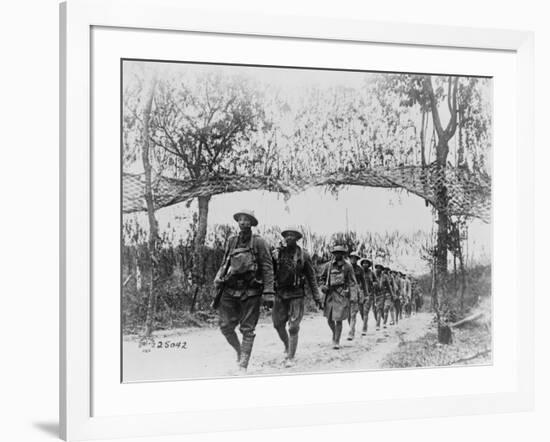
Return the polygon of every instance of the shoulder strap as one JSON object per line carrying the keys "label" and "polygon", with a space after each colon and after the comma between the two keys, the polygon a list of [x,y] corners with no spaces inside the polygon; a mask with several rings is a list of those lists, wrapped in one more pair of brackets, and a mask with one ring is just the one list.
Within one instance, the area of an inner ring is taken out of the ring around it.
{"label": "shoulder strap", "polygon": [[303,278],[298,276],[298,261],[300,261],[303,269],[304,265],[304,252],[302,247],[296,245],[297,249],[294,254],[294,284],[295,286],[299,286],[301,278],[303,283]]}
{"label": "shoulder strap", "polygon": [[329,261],[328,265],[327,266],[327,271],[326,286],[329,287],[330,285],[330,275],[332,267],[332,261]]}
{"label": "shoulder strap", "polygon": [[297,249],[294,255],[294,265],[296,266],[298,261],[301,261],[303,266],[304,260],[304,252],[302,247],[296,245]]}

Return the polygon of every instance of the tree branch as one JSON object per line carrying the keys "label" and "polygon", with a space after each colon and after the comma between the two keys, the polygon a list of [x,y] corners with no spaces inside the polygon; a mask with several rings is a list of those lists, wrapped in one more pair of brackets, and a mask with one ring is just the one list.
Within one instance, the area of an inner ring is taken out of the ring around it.
{"label": "tree branch", "polygon": [[431,110],[433,115],[434,127],[437,133],[439,138],[444,137],[444,130],[442,126],[438,109],[438,105],[432,85],[431,76],[424,76],[424,87],[427,94],[429,98]]}
{"label": "tree branch", "polygon": [[[453,137],[455,133],[457,125],[457,97],[458,81],[458,77],[454,78],[452,93],[449,90],[448,104],[449,102],[449,109],[451,113],[451,117],[448,125],[445,131],[448,140]],[[452,96],[452,104],[451,101],[451,94]]]}

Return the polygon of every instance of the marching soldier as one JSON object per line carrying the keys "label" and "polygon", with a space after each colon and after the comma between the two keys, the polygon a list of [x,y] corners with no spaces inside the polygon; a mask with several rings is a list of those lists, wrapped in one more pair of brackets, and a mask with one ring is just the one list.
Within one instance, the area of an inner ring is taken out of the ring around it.
{"label": "marching soldier", "polygon": [[394,295],[393,290],[393,285],[389,273],[390,268],[379,265],[377,277],[378,282],[379,298],[377,301],[377,330],[379,330],[381,321],[383,318],[383,327],[387,328],[388,313],[392,310],[392,306],[393,304],[392,299]]}
{"label": "marching soldier", "polygon": [[398,271],[394,271],[394,275],[395,287],[396,287],[394,303],[395,315],[395,323],[397,324],[402,317],[402,308],[404,293],[403,281],[402,277],[402,273]]}
{"label": "marching soldier", "polygon": [[360,261],[360,264],[363,269],[365,275],[366,289],[366,295],[361,314],[363,322],[362,334],[364,337],[367,333],[368,323],[368,318],[371,307],[376,321],[375,287],[375,277],[374,273],[371,268],[373,262],[366,258],[365,258]]}
{"label": "marching soldier", "polygon": [[320,279],[323,283],[322,290],[324,294],[324,314],[332,331],[332,343],[334,349],[340,349],[340,340],[342,329],[342,323],[344,319],[348,319],[350,310],[350,291],[354,289],[357,285],[354,272],[352,267],[344,258],[347,250],[344,246],[338,245],[332,248],[333,259],[325,266]]}
{"label": "marching soldier", "polygon": [[350,326],[350,330],[347,339],[351,341],[354,340],[357,314],[359,311],[364,324],[365,320],[363,310],[365,300],[367,297],[367,290],[364,270],[358,263],[360,256],[356,251],[350,252],[350,259],[357,283],[355,290],[351,289],[350,300],[350,316],[348,320]]}
{"label": "marching soldier", "polygon": [[406,274],[402,273],[403,283],[403,293],[405,308],[405,314],[410,317],[411,315],[411,280],[409,279],[409,275],[404,275]]}
{"label": "marching soldier", "polygon": [[403,307],[405,314],[406,317],[410,317],[412,313],[412,304],[410,288],[410,280],[409,275],[403,275],[404,299],[404,305]]}
{"label": "marching soldier", "polygon": [[375,299],[375,303],[374,307],[376,320],[376,330],[378,331],[380,328],[381,321],[384,315],[384,294],[382,290],[382,286],[383,272],[384,266],[380,264],[375,264],[375,280],[376,282],[374,288]]}
{"label": "marching soldier", "polygon": [[[245,372],[248,366],[255,336],[255,329],[259,318],[262,294],[269,296],[274,294],[273,281],[273,264],[269,248],[265,240],[258,235],[252,233],[251,227],[258,225],[258,221],[251,210],[242,210],[234,214],[233,218],[237,221],[240,231],[238,235],[230,237],[226,248],[222,265],[215,278],[215,285],[221,292],[221,297],[219,301],[219,323],[221,331],[231,346],[235,349],[240,370]],[[242,336],[242,342],[240,342],[235,330],[238,325]]]}
{"label": "marching soldier", "polygon": [[[309,254],[301,247],[297,243],[303,236],[297,227],[289,226],[282,231],[283,241],[272,253],[274,265],[276,295],[275,295],[272,313],[273,324],[284,346],[286,356],[285,361],[285,366],[290,367],[294,365],[294,359],[297,347],[300,324],[304,314],[305,282],[307,281],[316,305],[320,308],[322,295],[317,282],[315,271]],[[286,327],[288,322],[288,333]]]}
{"label": "marching soldier", "polygon": [[392,293],[390,299],[390,307],[389,311],[391,319],[390,325],[395,325],[398,321],[397,313],[397,309],[399,302],[399,295],[400,297],[398,277],[395,271],[391,269],[387,268],[388,277],[390,281],[392,288]]}

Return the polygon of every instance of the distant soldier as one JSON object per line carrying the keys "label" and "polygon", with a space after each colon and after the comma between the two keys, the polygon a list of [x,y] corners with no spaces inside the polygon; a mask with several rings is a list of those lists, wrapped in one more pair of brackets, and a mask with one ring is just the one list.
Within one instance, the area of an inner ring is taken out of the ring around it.
{"label": "distant soldier", "polygon": [[345,261],[346,247],[338,245],[332,248],[333,259],[325,266],[321,276],[322,286],[322,290],[324,294],[324,314],[333,333],[332,337],[333,349],[340,349],[340,339],[342,331],[342,324],[343,320],[348,319],[350,310],[350,293],[357,285],[352,265]]}
{"label": "distant soldier", "polygon": [[[255,336],[255,328],[259,318],[262,294],[269,296],[274,294],[273,279],[273,264],[269,248],[264,239],[258,235],[252,233],[251,226],[258,226],[258,221],[251,210],[243,210],[234,214],[233,218],[237,221],[240,231],[238,235],[229,237],[222,264],[215,278],[215,286],[223,291],[221,295],[219,307],[219,319],[220,329],[230,345],[235,349],[240,370],[246,371],[249,361]],[[235,331],[238,324],[243,338],[241,343]]]}
{"label": "distant soldier", "polygon": [[390,299],[390,308],[389,312],[391,317],[390,325],[394,325],[398,323],[398,310],[400,303],[399,298],[400,300],[400,289],[399,276],[395,270],[388,269],[388,275],[391,281],[392,287],[392,295]]}
{"label": "distant soldier", "polygon": [[368,324],[368,318],[371,307],[373,312],[375,320],[376,321],[375,287],[376,282],[376,278],[372,269],[372,261],[365,258],[360,261],[360,264],[363,269],[365,275],[366,289],[366,294],[365,299],[362,310],[360,310],[363,322],[362,335],[365,336],[367,332]]}
{"label": "distant soldier", "polygon": [[365,300],[367,296],[367,290],[364,270],[358,263],[360,256],[356,251],[350,252],[350,259],[357,283],[356,288],[351,290],[350,299],[350,316],[348,320],[350,327],[349,333],[347,339],[351,341],[354,340],[356,323],[357,313],[360,312],[362,320],[364,321],[363,309]]}
{"label": "distant soldier", "polygon": [[412,306],[413,302],[412,301],[412,285],[410,275],[405,275],[404,279],[405,281],[405,301],[407,308],[406,312],[409,317],[412,316]]}
{"label": "distant soldier", "polygon": [[[288,226],[281,233],[284,239],[278,247],[273,250],[272,254],[274,265],[276,295],[275,295],[272,313],[273,324],[284,345],[285,353],[285,364],[288,368],[294,365],[294,359],[297,347],[300,324],[304,314],[305,282],[307,281],[315,302],[320,309],[323,294],[320,292],[314,268],[309,254],[303,249],[297,243],[303,236],[297,227]],[[288,333],[286,328],[288,322]]]}
{"label": "distant soldier", "polygon": [[420,310],[423,304],[423,295],[421,291],[418,283],[416,279],[412,279],[411,284],[411,289],[413,304],[413,310],[415,314]]}
{"label": "distant soldier", "polygon": [[375,267],[374,277],[375,277],[374,293],[375,297],[375,306],[374,306],[376,321],[376,330],[380,330],[381,319],[383,318],[384,304],[384,299],[383,295],[381,282],[383,277],[383,272],[384,266],[380,264],[376,264]]}
{"label": "distant soldier", "polygon": [[393,288],[393,284],[389,273],[390,269],[387,267],[381,266],[379,273],[377,276],[378,281],[379,299],[377,302],[377,329],[379,331],[381,319],[383,319],[383,327],[387,328],[388,313],[393,310],[393,303],[392,299],[394,295]]}
{"label": "distant soldier", "polygon": [[405,303],[406,289],[406,282],[404,273],[398,271],[397,273],[399,288],[398,300],[396,304],[396,320],[402,320],[403,316],[403,311]]}

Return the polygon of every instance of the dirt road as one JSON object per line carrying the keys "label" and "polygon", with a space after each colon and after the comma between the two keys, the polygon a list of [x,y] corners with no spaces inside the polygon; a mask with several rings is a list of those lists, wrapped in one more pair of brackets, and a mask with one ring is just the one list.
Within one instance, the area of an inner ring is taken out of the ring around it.
{"label": "dirt road", "polygon": [[[248,371],[249,375],[318,372],[375,369],[380,368],[383,358],[398,347],[400,342],[418,339],[428,331],[433,315],[428,313],[422,313],[410,318],[404,318],[398,325],[375,331],[373,316],[369,320],[369,329],[367,335],[363,336],[359,333],[353,341],[346,340],[349,328],[345,322],[340,350],[333,350],[331,344],[331,333],[324,317],[320,313],[306,316],[301,324],[300,337],[295,366],[287,369],[283,364],[283,347],[268,317],[257,326],[255,343]],[[125,337],[123,343],[123,377],[125,382],[155,380],[170,380],[192,378],[211,378],[237,375],[235,353],[217,328],[200,328],[196,329],[178,329],[167,331],[155,332],[153,341],[141,346],[137,337]],[[358,316],[358,330],[363,323]]]}

